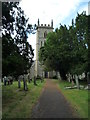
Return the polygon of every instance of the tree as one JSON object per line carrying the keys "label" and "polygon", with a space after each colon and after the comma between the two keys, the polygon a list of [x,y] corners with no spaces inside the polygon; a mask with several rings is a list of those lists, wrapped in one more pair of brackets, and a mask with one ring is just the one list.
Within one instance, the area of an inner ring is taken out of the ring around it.
{"label": "tree", "polygon": [[[41,48],[39,54],[40,61],[43,61],[44,65],[51,70],[59,71],[62,78],[63,79],[65,80],[66,78],[66,74],[69,68],[70,64],[69,64],[71,60],[70,58],[70,54],[69,39],[69,35],[67,27],[64,25],[63,27],[61,24],[60,29],[56,29],[56,31],[48,34],[46,42],[44,47]],[[67,64],[68,62],[68,66]]]}
{"label": "tree", "polygon": [[62,79],[66,79],[66,75],[67,73],[76,74],[81,74],[83,72],[87,72],[88,67],[88,55],[87,57],[88,50],[87,33],[88,35],[87,28],[87,17],[84,11],[79,15],[78,13],[77,15],[75,24],[73,19],[72,21],[72,25],[68,27],[70,28],[68,30],[65,24],[64,26],[60,25],[60,28],[55,30],[55,32],[49,33],[47,37],[46,43],[45,43],[44,47],[41,48],[39,54],[39,59],[46,67],[47,68],[51,70],[59,71],[62,78]]}
{"label": "tree", "polygon": [[74,28],[73,30],[73,28],[69,28],[71,38],[74,43],[73,46],[72,53],[73,55],[71,71],[72,74],[82,74],[83,72],[87,72],[87,59],[88,59],[87,55],[88,51],[87,42],[87,24],[88,26],[87,21],[87,17],[85,13],[85,12],[80,13],[82,14],[77,14],[76,21]]}
{"label": "tree", "polygon": [[25,15],[23,10],[19,7],[19,2],[3,2],[2,5],[2,28],[3,32],[2,37],[2,50],[3,54],[2,59],[2,70],[3,76],[6,75],[12,75],[17,78],[19,75],[27,73],[27,71],[30,67],[33,61],[33,57],[34,55],[32,47],[28,42],[28,40],[27,42],[28,34],[32,33],[34,29],[32,25],[28,24],[28,20]]}

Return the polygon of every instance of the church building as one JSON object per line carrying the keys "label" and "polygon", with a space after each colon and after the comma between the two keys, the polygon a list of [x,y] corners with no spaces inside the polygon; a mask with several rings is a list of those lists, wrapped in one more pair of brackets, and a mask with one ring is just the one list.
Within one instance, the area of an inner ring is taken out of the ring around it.
{"label": "church building", "polygon": [[39,61],[39,51],[42,46],[44,46],[45,40],[46,42],[46,37],[49,32],[53,32],[53,19],[51,22],[51,26],[49,23],[48,25],[44,24],[45,25],[41,24],[40,23],[38,18],[37,30],[36,33],[36,59],[33,64],[30,70],[30,76],[31,78],[35,76],[38,77],[51,78],[56,75],[56,72],[54,71],[50,71],[52,72],[45,71],[43,67]]}

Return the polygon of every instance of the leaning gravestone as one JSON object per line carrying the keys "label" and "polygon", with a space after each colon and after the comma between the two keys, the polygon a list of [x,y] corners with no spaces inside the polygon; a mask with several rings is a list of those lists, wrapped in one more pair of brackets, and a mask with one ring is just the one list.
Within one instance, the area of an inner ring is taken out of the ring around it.
{"label": "leaning gravestone", "polygon": [[75,79],[77,87],[77,89],[81,89],[80,88],[78,77],[79,76],[75,75]]}

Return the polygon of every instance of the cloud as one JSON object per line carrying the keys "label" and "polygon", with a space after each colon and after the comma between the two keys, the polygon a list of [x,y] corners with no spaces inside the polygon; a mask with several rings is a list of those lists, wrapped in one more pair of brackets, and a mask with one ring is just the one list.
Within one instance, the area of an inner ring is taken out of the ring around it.
{"label": "cloud", "polygon": [[84,1],[85,0],[27,0],[27,3],[26,0],[22,0],[20,3],[20,5],[22,8],[23,10],[24,8],[25,13],[29,18],[30,23],[34,24],[37,23],[37,19],[39,18],[40,19],[40,23],[46,24],[50,24],[51,23],[51,19],[53,19],[54,23],[54,27],[58,26],[56,25],[60,23],[60,21],[62,21],[68,16],[72,13],[71,12],[75,11],[80,3]]}
{"label": "cloud", "polygon": [[29,18],[31,23],[34,23],[32,24],[36,23],[38,18],[40,19],[41,23],[45,23],[43,24],[48,23],[46,24],[50,23],[50,22],[52,18],[55,22],[54,23],[54,27],[57,23],[59,19],[60,20],[64,19],[64,17],[68,15],[71,11],[72,10],[74,10],[78,4],[80,0],[66,0],[68,1],[64,0],[27,0],[27,3],[26,0],[22,0],[20,3],[20,5],[22,8],[23,10],[24,8],[25,13]]}

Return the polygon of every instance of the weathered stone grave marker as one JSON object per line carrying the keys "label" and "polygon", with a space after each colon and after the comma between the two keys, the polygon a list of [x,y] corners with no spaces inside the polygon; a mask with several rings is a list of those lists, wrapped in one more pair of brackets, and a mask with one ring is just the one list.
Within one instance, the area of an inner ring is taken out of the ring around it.
{"label": "weathered stone grave marker", "polygon": [[75,75],[75,79],[77,87],[77,89],[81,89],[80,88],[78,77],[79,76]]}

